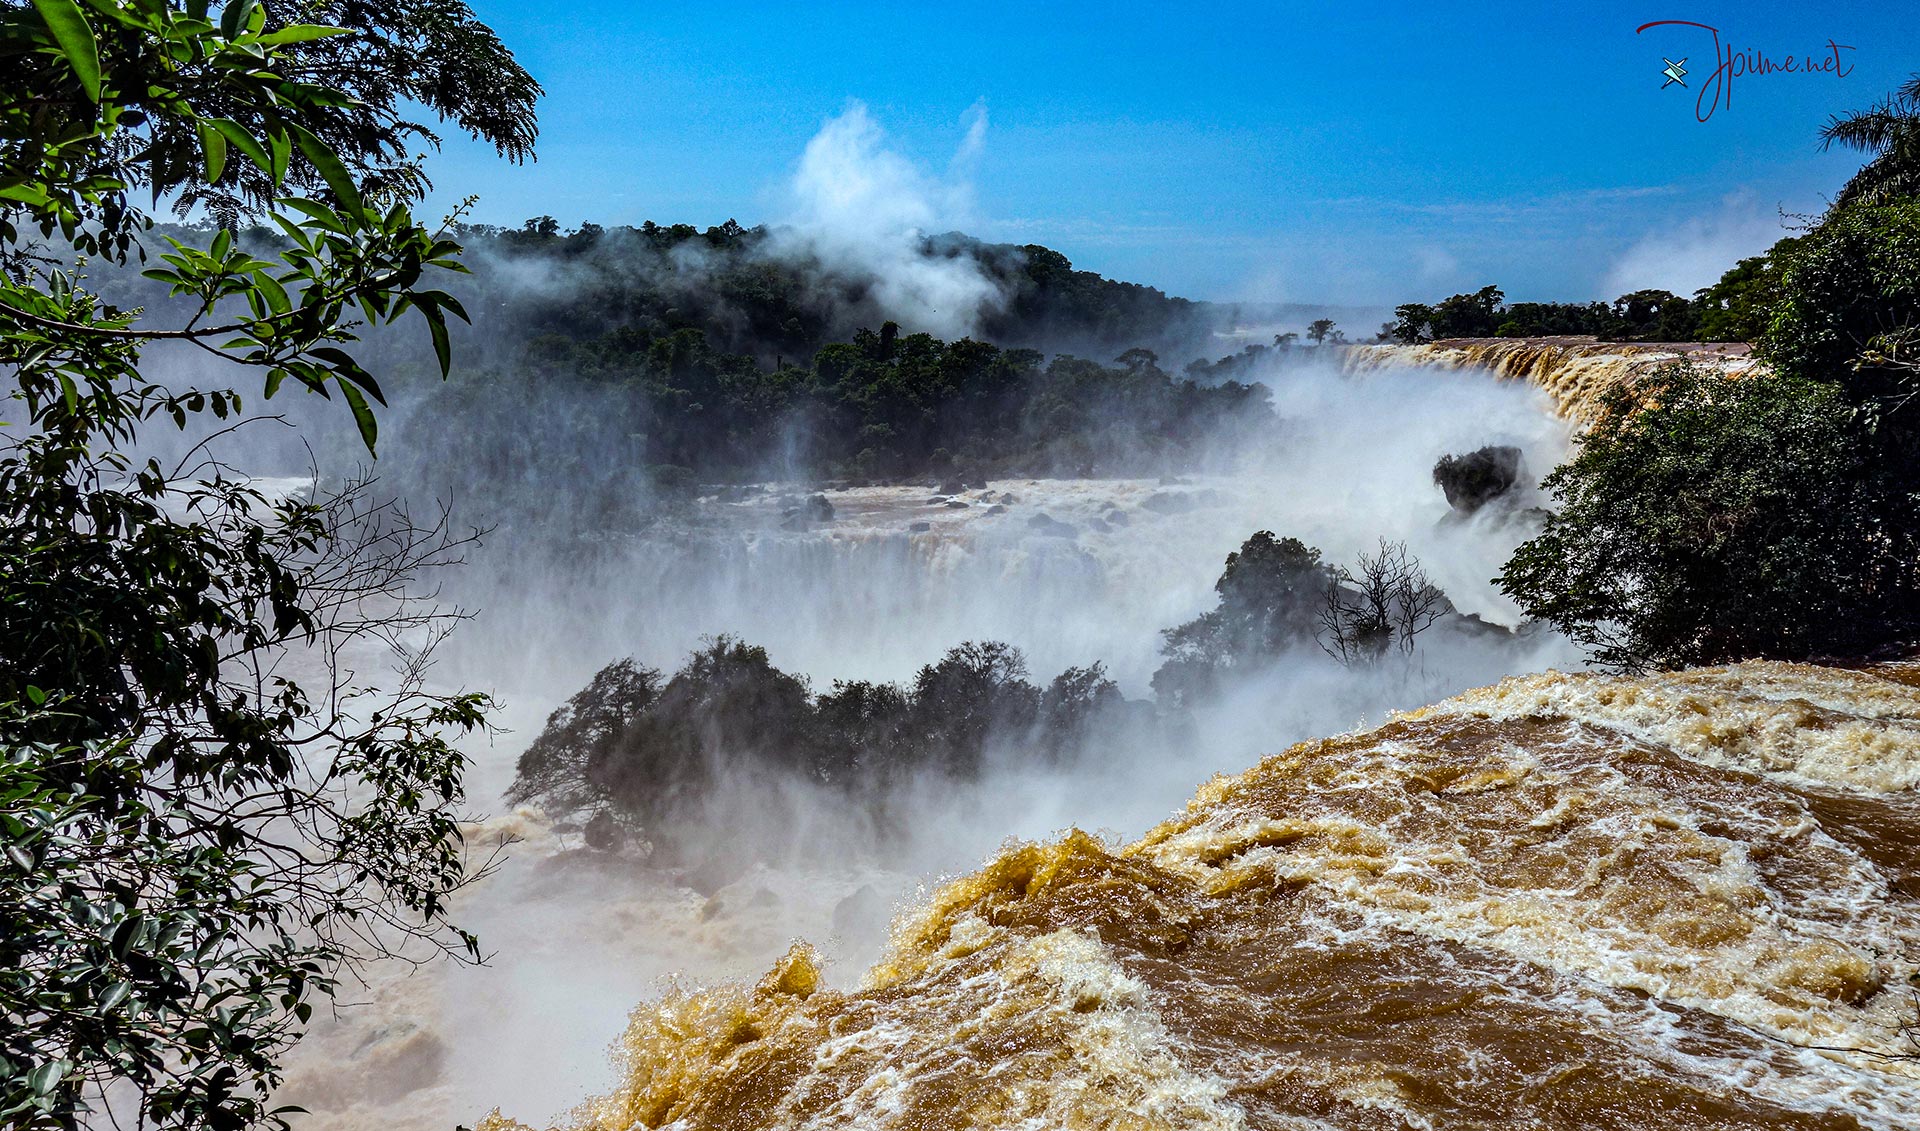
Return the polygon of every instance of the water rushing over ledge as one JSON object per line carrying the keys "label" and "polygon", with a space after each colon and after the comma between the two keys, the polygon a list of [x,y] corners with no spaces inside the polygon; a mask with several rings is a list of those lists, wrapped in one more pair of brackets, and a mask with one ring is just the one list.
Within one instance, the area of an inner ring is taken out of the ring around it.
{"label": "water rushing over ledge", "polygon": [[810,950],[799,944],[758,983],[678,992],[634,1012],[618,1090],[576,1113],[583,1128],[702,1128],[1543,1128],[1901,1128],[1920,1107],[1915,981],[1920,969],[1920,666],[1895,665],[1859,671],[1766,662],[1638,678],[1560,673],[1519,677],[1399,716],[1374,730],[1304,743],[1204,786],[1183,812],[1124,847],[1075,832],[1053,843],[1011,846],[977,872],[948,884],[896,925],[892,949],[853,991],[826,989]]}
{"label": "water rushing over ledge", "polygon": [[1449,370],[1481,368],[1504,380],[1527,382],[1550,394],[1560,415],[1579,422],[1592,419],[1604,394],[1618,384],[1663,365],[1682,360],[1740,377],[1761,367],[1744,343],[1662,343],[1606,342],[1585,335],[1530,338],[1460,338],[1409,345],[1359,344],[1343,347],[1341,362],[1347,372],[1362,372],[1386,367],[1423,366]]}

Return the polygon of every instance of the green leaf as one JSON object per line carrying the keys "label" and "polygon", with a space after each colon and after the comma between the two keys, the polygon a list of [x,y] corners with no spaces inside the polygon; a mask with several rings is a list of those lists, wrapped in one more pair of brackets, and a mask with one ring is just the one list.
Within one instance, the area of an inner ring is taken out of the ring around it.
{"label": "green leaf", "polygon": [[270,158],[270,173],[276,188],[284,179],[289,165],[292,143],[287,130],[278,130],[269,136]]}
{"label": "green leaf", "polygon": [[222,35],[229,40],[237,39],[247,24],[247,18],[256,0],[229,0],[222,13],[221,26]]}
{"label": "green leaf", "polygon": [[99,102],[101,90],[101,73],[97,42],[90,26],[74,0],[34,0],[35,5],[78,80],[93,101]]}
{"label": "green leaf", "polygon": [[227,153],[227,141],[224,135],[212,122],[203,120],[196,124],[203,148],[207,182],[212,184],[218,181],[225,168]]}
{"label": "green leaf", "polygon": [[318,138],[305,128],[296,125],[290,127],[295,141],[303,154],[317,169],[334,194],[349,211],[357,214],[364,211],[356,183],[337,155]]}
{"label": "green leaf", "polygon": [[131,995],[132,989],[131,985],[123,980],[110,985],[100,996],[97,1008],[100,1013],[104,1014],[111,1011],[123,1002]]}
{"label": "green leaf", "polygon": [[343,35],[355,34],[352,29],[322,25],[297,25],[259,36],[256,42],[263,46],[277,46],[305,42]]}
{"label": "green leaf", "polygon": [[66,1075],[67,1066],[63,1061],[55,1060],[39,1065],[27,1078],[28,1087],[36,1095],[50,1095]]}
{"label": "green leaf", "polygon": [[370,455],[378,456],[375,447],[377,435],[377,425],[374,415],[365,398],[358,388],[349,382],[341,381],[338,385],[350,407],[364,443]]}
{"label": "green leaf", "polygon": [[285,314],[291,310],[291,299],[283,285],[266,270],[254,271],[250,276],[256,287],[262,294],[274,314]]}
{"label": "green leaf", "polygon": [[273,175],[273,163],[265,148],[244,127],[229,119],[212,119],[201,126],[210,125],[232,145],[245,155],[263,172]]}
{"label": "green leaf", "polygon": [[450,373],[450,346],[448,332],[444,316],[438,309],[422,308],[423,314],[427,319],[438,364],[444,378]]}

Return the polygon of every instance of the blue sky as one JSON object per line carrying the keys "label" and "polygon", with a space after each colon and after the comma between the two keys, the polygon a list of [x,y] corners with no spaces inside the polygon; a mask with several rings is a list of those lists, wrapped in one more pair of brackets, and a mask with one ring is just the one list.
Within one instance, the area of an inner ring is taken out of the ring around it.
{"label": "blue sky", "polygon": [[[938,227],[1057,248],[1080,266],[1198,298],[1367,304],[1436,297],[1494,281],[1518,299],[1586,299],[1646,284],[1688,291],[1782,234],[1779,212],[1814,212],[1860,162],[1852,153],[1820,153],[1815,134],[1828,115],[1875,101],[1920,66],[1920,3],[1772,3],[1410,4],[710,4],[687,6],[583,0],[552,6],[474,0],[475,8],[546,87],[538,163],[515,168],[455,138],[431,163],[438,205],[477,192],[477,219],[506,224],[549,213],[564,223],[779,222],[795,215],[792,179],[807,141],[856,101],[884,131],[889,163],[915,166]],[[1850,74],[1741,76],[1707,122],[1696,121],[1696,95],[1717,64],[1711,38],[1694,28],[1634,29],[1665,18],[1715,25],[1735,50],[1821,59],[1837,41]],[[1661,89],[1663,58],[1685,57],[1689,87]],[[987,120],[976,149],[958,158],[978,106]]]}

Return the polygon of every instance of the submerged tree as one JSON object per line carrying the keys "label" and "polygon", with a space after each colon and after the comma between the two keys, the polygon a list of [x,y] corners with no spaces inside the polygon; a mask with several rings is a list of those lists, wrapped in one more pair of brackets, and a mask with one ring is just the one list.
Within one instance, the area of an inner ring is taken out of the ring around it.
{"label": "submerged tree", "polygon": [[[484,697],[428,693],[421,672],[448,618],[416,598],[419,573],[457,557],[464,538],[383,502],[362,482],[330,495],[270,496],[223,466],[204,442],[172,467],[135,454],[147,427],[235,427],[244,406],[233,388],[168,387],[143,372],[142,351],[157,343],[256,372],[268,397],[287,384],[344,401],[370,450],[381,386],[349,353],[356,319],[389,323],[417,311],[447,367],[446,312],[463,313],[428,277],[457,265],[458,246],[411,216],[408,176],[389,161],[410,129],[396,115],[421,75],[384,72],[398,27],[424,53],[447,25],[373,19],[365,5],[342,5],[338,18],[374,20],[364,29],[283,21],[252,0],[178,5],[149,0],[9,0],[0,18],[0,352],[14,410],[0,472],[0,847],[0,1113],[9,1127],[141,1126],[238,1128],[286,1122],[269,1104],[284,1053],[344,965],[412,941],[473,956],[476,941],[447,922],[447,895],[470,875],[456,819],[464,760],[450,741],[484,722]],[[177,321],[112,308],[87,289],[85,260],[141,254],[142,194],[238,209],[266,202],[288,250],[258,259],[223,229],[201,247],[177,241],[147,273],[187,306]],[[462,90],[480,76],[439,70],[442,87],[425,101],[513,154],[531,141],[530,92]],[[390,645],[399,669],[386,687],[368,686],[338,661],[348,646]],[[315,658],[324,674],[317,684],[289,674]]]}
{"label": "submerged tree", "polygon": [[1325,602],[1319,616],[1320,644],[1327,653],[1345,664],[1374,663],[1392,651],[1413,654],[1418,636],[1453,609],[1444,595],[1430,580],[1419,560],[1409,553],[1405,542],[1390,542],[1383,538],[1374,554],[1361,554],[1355,568],[1335,567],[1327,584]]}

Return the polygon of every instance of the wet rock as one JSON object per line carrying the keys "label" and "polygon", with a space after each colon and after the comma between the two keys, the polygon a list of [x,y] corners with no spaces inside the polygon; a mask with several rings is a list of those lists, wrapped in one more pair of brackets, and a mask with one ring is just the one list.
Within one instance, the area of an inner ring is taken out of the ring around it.
{"label": "wet rock", "polygon": [[962,500],[954,499],[949,501],[945,504],[948,509],[964,509],[969,508],[971,504]]}
{"label": "wet rock", "polygon": [[1087,524],[1089,529],[1098,533],[1104,533],[1108,532],[1113,528],[1102,517],[1094,516]]}
{"label": "wet rock", "polygon": [[1078,530],[1075,526],[1052,518],[1041,512],[1031,517],[1028,522],[1030,529],[1041,536],[1072,538],[1077,536]]}
{"label": "wet rock", "polygon": [[941,495],[952,495],[960,493],[966,489],[967,485],[961,478],[953,477],[942,481],[937,489]]}
{"label": "wet rock", "polygon": [[1203,507],[1220,505],[1222,497],[1217,491],[1209,490],[1187,492],[1158,492],[1143,502],[1141,508],[1165,515],[1183,514]]}
{"label": "wet rock", "polygon": [[985,511],[986,514],[991,515],[1003,514],[1007,510],[1006,506],[999,504],[994,504]]}
{"label": "wet rock", "polygon": [[1130,526],[1130,517],[1123,511],[1115,507],[1102,514],[1105,521],[1114,527],[1125,527]]}
{"label": "wet rock", "polygon": [[912,523],[909,528],[910,532],[915,533],[921,533],[928,532],[931,528],[931,523],[922,521]]}
{"label": "wet rock", "polygon": [[1471,514],[1513,491],[1522,476],[1523,452],[1519,447],[1508,445],[1490,445],[1464,455],[1445,455],[1433,468],[1433,480],[1443,491],[1450,506],[1462,514]]}
{"label": "wet rock", "polygon": [[948,500],[947,496],[943,495],[937,495],[930,498],[926,501],[926,505],[933,506],[946,504]]}
{"label": "wet rock", "polygon": [[785,500],[790,503],[782,511],[783,519],[782,528],[791,531],[804,531],[814,524],[831,521],[835,513],[831,502],[822,494],[815,494],[802,500]]}
{"label": "wet rock", "polygon": [[703,896],[714,896],[723,888],[737,881],[745,874],[746,868],[742,863],[722,857],[712,857],[681,873],[678,881]]}

